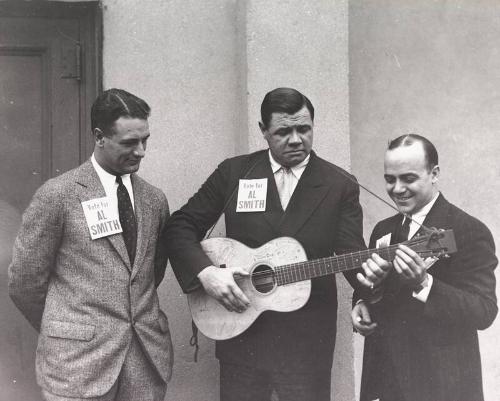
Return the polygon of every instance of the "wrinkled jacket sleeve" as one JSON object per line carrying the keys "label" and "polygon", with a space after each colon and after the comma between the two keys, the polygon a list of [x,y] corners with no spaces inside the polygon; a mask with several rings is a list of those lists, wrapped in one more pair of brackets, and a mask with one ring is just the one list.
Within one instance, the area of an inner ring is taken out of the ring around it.
{"label": "wrinkled jacket sleeve", "polygon": [[226,161],[221,163],[218,167],[209,177],[197,192],[188,200],[187,204],[173,214],[168,221],[162,239],[163,243],[167,249],[173,270],[184,292],[190,292],[198,288],[200,284],[197,278],[198,273],[212,263],[203,250],[200,243],[207,231],[219,218],[223,210],[229,173],[229,163]]}
{"label": "wrinkled jacket sleeve", "polygon": [[60,191],[52,187],[50,180],[37,191],[23,216],[22,224],[14,245],[12,262],[9,268],[9,294],[14,303],[35,329],[39,331],[45,303],[49,278],[58,254],[58,250],[64,227],[62,220],[63,207],[60,197]]}
{"label": "wrinkled jacket sleeve", "polygon": [[490,232],[486,226],[477,219],[468,216],[468,219],[460,219],[454,226],[458,252],[450,257],[446,271],[441,275],[437,273],[433,275],[433,284],[424,308],[424,316],[441,325],[466,326],[479,330],[490,327],[498,312],[495,290],[496,285],[494,271],[497,264],[494,241]]}

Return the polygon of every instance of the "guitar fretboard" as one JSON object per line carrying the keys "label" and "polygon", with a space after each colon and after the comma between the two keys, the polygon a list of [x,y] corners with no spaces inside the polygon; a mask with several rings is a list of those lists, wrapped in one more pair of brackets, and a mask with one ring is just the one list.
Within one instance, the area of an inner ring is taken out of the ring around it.
{"label": "guitar fretboard", "polygon": [[276,285],[284,285],[315,278],[355,269],[360,268],[362,263],[368,259],[374,252],[384,259],[392,261],[399,244],[386,247],[365,250],[357,252],[318,259],[310,261],[306,261],[289,264],[276,267],[275,272]]}

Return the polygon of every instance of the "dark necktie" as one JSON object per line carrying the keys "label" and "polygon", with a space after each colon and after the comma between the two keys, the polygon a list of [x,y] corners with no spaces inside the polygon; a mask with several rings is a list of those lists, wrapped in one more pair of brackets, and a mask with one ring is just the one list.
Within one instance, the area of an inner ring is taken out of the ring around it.
{"label": "dark necktie", "polygon": [[411,219],[407,217],[405,217],[402,226],[400,227],[400,231],[398,236],[398,240],[397,243],[399,243],[407,241],[408,239],[410,227]]}
{"label": "dark necktie", "polygon": [[123,232],[122,233],[129,257],[131,264],[135,263],[134,262],[136,248],[137,234],[136,220],[130,197],[128,192],[122,181],[121,177],[117,175],[116,182],[118,183],[117,194],[119,217]]}

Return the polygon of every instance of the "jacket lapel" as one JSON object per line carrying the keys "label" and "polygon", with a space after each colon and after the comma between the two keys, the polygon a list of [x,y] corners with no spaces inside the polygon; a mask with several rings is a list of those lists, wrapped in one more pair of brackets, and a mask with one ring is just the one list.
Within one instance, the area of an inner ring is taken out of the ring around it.
{"label": "jacket lapel", "polygon": [[313,151],[311,155],[309,162],[302,175],[293,193],[280,225],[280,231],[283,235],[292,236],[303,226],[311,215],[316,209],[329,191],[330,187],[323,179],[324,175],[321,166],[318,162],[317,157]]}
{"label": "jacket lapel", "polygon": [[393,226],[391,229],[391,239],[390,244],[392,245],[396,244],[401,241],[398,241],[400,234],[402,230],[404,215],[400,214],[399,214],[395,216]]}
{"label": "jacket lapel", "polygon": [[142,181],[136,175],[132,175],[131,177],[134,194],[134,202],[137,225],[137,235],[136,254],[134,262],[134,267],[132,271],[132,278],[136,275],[139,267],[142,266],[149,240],[152,227],[152,220],[150,212],[152,209]]}
{"label": "jacket lapel", "polygon": [[439,194],[438,198],[424,220],[423,225],[424,227],[420,227],[417,234],[425,234],[427,228],[433,228],[440,229],[447,228],[448,212],[448,206],[449,204],[442,194]]}
{"label": "jacket lapel", "polygon": [[[75,181],[79,188],[79,198],[81,202],[97,198],[105,197],[106,195],[99,178],[90,160],[88,160],[79,168],[77,176]],[[108,240],[117,252],[128,269],[131,270],[131,265],[123,238],[122,234],[114,234],[101,239],[104,240]]]}

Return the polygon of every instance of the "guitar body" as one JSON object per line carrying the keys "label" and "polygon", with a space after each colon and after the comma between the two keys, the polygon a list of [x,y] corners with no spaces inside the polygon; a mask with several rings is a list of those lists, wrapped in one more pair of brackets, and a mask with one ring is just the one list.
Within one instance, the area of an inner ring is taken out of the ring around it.
{"label": "guitar body", "polygon": [[270,310],[285,312],[293,311],[303,307],[309,298],[311,287],[311,281],[307,280],[279,286],[274,282],[272,271],[275,267],[307,260],[306,254],[300,243],[291,237],[279,237],[258,248],[250,248],[235,240],[228,238],[212,238],[205,240],[201,243],[203,249],[215,266],[224,266],[228,269],[242,268],[250,274],[246,277],[235,276],[236,282],[250,301],[250,305],[243,313],[230,312],[215,299],[207,294],[202,288],[188,295],[188,301],[193,319],[200,331],[209,338],[220,340],[228,339],[236,336],[246,330],[257,318],[263,311]]}

